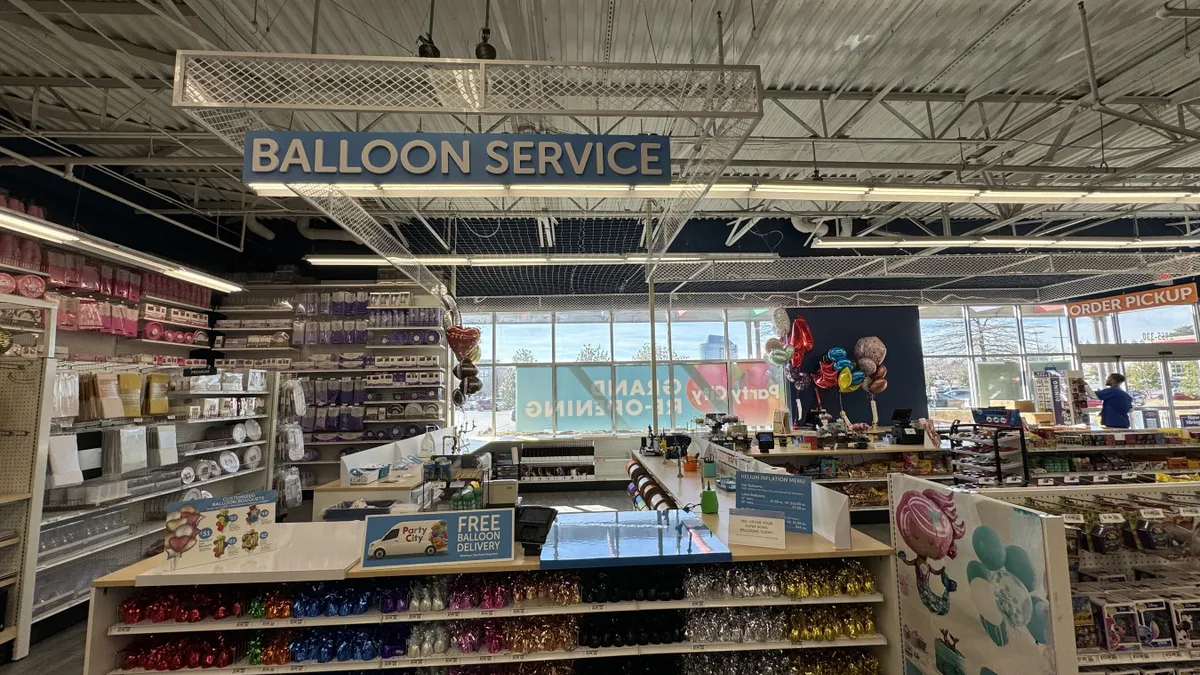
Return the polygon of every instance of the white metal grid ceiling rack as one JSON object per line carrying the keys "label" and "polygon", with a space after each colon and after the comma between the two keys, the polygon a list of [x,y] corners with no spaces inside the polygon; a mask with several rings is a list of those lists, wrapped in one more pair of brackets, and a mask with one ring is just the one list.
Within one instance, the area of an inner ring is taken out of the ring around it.
{"label": "white metal grid ceiling rack", "polygon": [[[240,153],[246,131],[269,128],[256,110],[282,109],[357,112],[379,111],[458,115],[484,115],[504,117],[536,116],[618,118],[619,123],[643,119],[643,130],[669,134],[676,128],[699,134],[689,149],[678,178],[687,185],[676,200],[644,200],[648,231],[642,237],[651,258],[645,269],[648,279],[695,209],[762,117],[761,83],[758,66],[554,63],[527,61],[491,61],[179,51],[173,102]],[[291,190],[360,239],[366,245],[435,296],[446,295],[446,288],[410,250],[341,188],[331,185],[289,184]],[[418,200],[403,200],[417,218],[423,218]]]}

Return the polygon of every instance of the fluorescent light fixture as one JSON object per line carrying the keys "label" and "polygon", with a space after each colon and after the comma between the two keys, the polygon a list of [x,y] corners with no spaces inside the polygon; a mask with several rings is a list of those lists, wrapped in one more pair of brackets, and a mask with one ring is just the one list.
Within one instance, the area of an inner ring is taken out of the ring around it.
{"label": "fluorescent light fixture", "polygon": [[1200,247],[1200,237],[1148,237],[1131,240],[1126,246],[1133,248],[1170,247]]}
{"label": "fluorescent light fixture", "polygon": [[815,249],[824,248],[899,248],[905,243],[905,239],[881,237],[839,237],[837,238],[823,239],[819,238],[814,240],[810,247]]}
{"label": "fluorescent light fixture", "polygon": [[[597,185],[549,184],[544,185],[534,184],[509,185],[509,191],[515,193],[542,192],[561,192],[578,193],[582,196],[587,196],[582,193],[595,192],[629,192],[632,188],[627,185],[609,185],[601,184]],[[666,188],[671,186],[660,186]]]}
{"label": "fluorescent light fixture", "polygon": [[41,224],[35,220],[4,208],[0,208],[0,227],[22,234],[51,242],[63,244],[79,241],[78,237],[62,229]]}
{"label": "fluorescent light fixture", "polygon": [[471,256],[469,264],[473,266],[514,266],[536,264],[546,264],[552,261],[550,256],[542,255],[523,255],[519,256]]}
{"label": "fluorescent light fixture", "polygon": [[936,188],[914,187],[874,187],[868,191],[869,196],[915,197],[945,197],[968,198],[979,194],[979,190],[967,188]]}
{"label": "fluorescent light fixture", "polygon": [[823,184],[794,184],[779,183],[775,184],[760,184],[756,190],[763,192],[776,192],[806,194],[863,195],[867,193],[871,186],[867,185],[857,186],[853,185]]}
{"label": "fluorescent light fixture", "polygon": [[990,247],[1001,248],[1019,248],[1044,246],[1053,241],[1046,238],[1032,237],[989,237],[985,236],[979,238],[969,245],[975,247],[986,248]]}
{"label": "fluorescent light fixture", "polygon": [[1109,192],[1091,192],[1082,197],[1086,201],[1121,203],[1170,203],[1189,196],[1187,192],[1161,192],[1111,191]]}
{"label": "fluorescent light fixture", "polygon": [[132,263],[160,273],[164,273],[173,267],[169,265],[121,248],[113,247],[88,240],[82,239],[75,244],[91,251],[96,251],[108,256]]}
{"label": "fluorescent light fixture", "polygon": [[1087,194],[1084,192],[1050,191],[985,190],[972,200],[983,203],[994,202],[1004,203],[1011,202],[1034,203],[1072,203]]}
{"label": "fluorescent light fixture", "polygon": [[1131,239],[1117,238],[1092,238],[1080,237],[1068,238],[1064,237],[1046,245],[1055,248],[1109,249],[1118,249],[1127,247],[1131,243]]}
{"label": "fluorescent light fixture", "polygon": [[710,192],[716,191],[721,192],[744,192],[753,190],[757,187],[749,183],[725,183],[723,182],[714,184],[710,189]]}
{"label": "fluorescent light fixture", "polygon": [[215,277],[180,267],[163,271],[167,276],[197,284],[220,292],[231,293],[245,290],[240,286],[232,283]]}

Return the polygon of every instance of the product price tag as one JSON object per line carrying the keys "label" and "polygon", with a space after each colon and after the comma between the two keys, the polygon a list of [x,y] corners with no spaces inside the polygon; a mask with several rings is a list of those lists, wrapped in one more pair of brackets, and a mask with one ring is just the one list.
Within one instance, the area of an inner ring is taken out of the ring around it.
{"label": "product price tag", "polygon": [[511,612],[512,615],[517,616],[524,615],[528,614],[528,608],[513,608]]}
{"label": "product price tag", "polygon": [[510,660],[515,662],[518,661],[522,661],[526,660],[527,656],[526,654],[514,654],[510,656]]}
{"label": "product price tag", "polygon": [[1107,524],[1116,524],[1123,523],[1125,519],[1121,513],[1101,513],[1099,516],[1099,522]]}
{"label": "product price tag", "polygon": [[706,602],[703,600],[695,600],[690,602],[690,607],[697,608],[701,608],[706,606]]}
{"label": "product price tag", "polygon": [[1079,655],[1078,660],[1079,664],[1084,665],[1093,665],[1098,663],[1097,657],[1093,655]]}
{"label": "product price tag", "polygon": [[251,622],[247,620],[243,620],[235,622],[234,627],[237,628],[248,628],[251,624]]}
{"label": "product price tag", "polygon": [[461,611],[447,611],[444,615],[446,619],[456,619],[461,617],[462,613]]}
{"label": "product price tag", "polygon": [[1120,660],[1117,654],[1101,654],[1097,656],[1097,660],[1101,663],[1114,663]]}
{"label": "product price tag", "polygon": [[603,604],[592,604],[589,608],[589,612],[604,612],[607,606]]}
{"label": "product price tag", "polygon": [[1081,482],[1077,475],[1068,475],[1063,478],[1064,484],[1071,485],[1077,485]]}
{"label": "product price tag", "polygon": [[591,650],[586,650],[582,653],[584,658],[599,657],[601,652],[597,649],[593,649]]}
{"label": "product price tag", "polygon": [[481,663],[488,663],[492,661],[494,657],[491,655],[480,655],[476,657],[477,661]]}
{"label": "product price tag", "polygon": [[[381,663],[381,667],[384,669],[393,668],[397,668],[402,666],[402,660],[396,659],[391,659],[387,660],[383,660]],[[404,661],[404,663],[412,663],[409,661]]]}
{"label": "product price tag", "polygon": [[1134,662],[1145,662],[1152,661],[1156,658],[1154,654],[1149,653],[1145,652],[1133,652],[1130,656],[1130,660]]}
{"label": "product price tag", "polygon": [[1169,650],[1167,651],[1161,652],[1161,660],[1168,661],[1185,660],[1185,652],[1178,650]]}
{"label": "product price tag", "polygon": [[294,673],[303,672],[305,671],[305,667],[302,665],[293,665],[288,668],[288,672]]}
{"label": "product price tag", "polygon": [[1073,524],[1084,524],[1085,520],[1082,514],[1072,513],[1067,514],[1062,514],[1063,519],[1064,523]]}
{"label": "product price tag", "polygon": [[277,668],[273,666],[263,666],[258,668],[258,673],[265,675],[270,674],[276,672]]}
{"label": "product price tag", "polygon": [[707,650],[707,644],[701,643],[696,644],[692,644],[690,647],[690,651],[695,652],[701,652]]}
{"label": "product price tag", "polygon": [[242,667],[232,668],[231,671],[232,675],[243,675],[248,672],[248,668]]}
{"label": "product price tag", "polygon": [[421,614],[418,613],[414,614],[384,614],[382,618],[382,623],[399,622],[409,620],[420,620]]}
{"label": "product price tag", "polygon": [[491,617],[495,615],[495,610],[480,610],[479,613],[480,617]]}
{"label": "product price tag", "polygon": [[1180,515],[1184,516],[1193,517],[1200,516],[1200,507],[1179,507],[1177,510]]}
{"label": "product price tag", "polygon": [[1109,476],[1106,474],[1099,474],[1092,477],[1092,483],[1109,483]]}
{"label": "product price tag", "polygon": [[1039,478],[1037,482],[1037,486],[1054,486],[1054,481],[1050,478]]}
{"label": "product price tag", "polygon": [[1121,443],[1125,442],[1125,434],[1119,433],[1113,435],[1113,438],[1116,443]]}
{"label": "product price tag", "polygon": [[1162,519],[1165,517],[1162,508],[1142,508],[1139,512],[1142,519],[1150,520],[1153,519]]}
{"label": "product price tag", "polygon": [[291,618],[288,623],[292,626],[301,626],[305,624],[305,620],[302,618]]}
{"label": "product price tag", "polygon": [[442,660],[443,665],[457,665],[461,659],[457,657],[447,657]]}
{"label": "product price tag", "polygon": [[1023,483],[1023,479],[1019,476],[1009,476],[1004,478],[1004,483],[1008,485],[1020,485]]}
{"label": "product price tag", "polygon": [[1134,480],[1138,479],[1140,474],[1136,472],[1124,472],[1122,475],[1122,479],[1129,480]]}

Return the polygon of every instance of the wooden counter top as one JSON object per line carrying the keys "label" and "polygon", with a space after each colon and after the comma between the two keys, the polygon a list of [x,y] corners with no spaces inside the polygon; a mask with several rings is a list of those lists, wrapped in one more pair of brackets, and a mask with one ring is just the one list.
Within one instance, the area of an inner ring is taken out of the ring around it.
{"label": "wooden counter top", "polygon": [[511,561],[468,563],[452,563],[413,565],[400,565],[392,567],[366,568],[362,567],[361,562],[354,565],[346,574],[346,578],[365,578],[444,574],[533,571],[540,569],[539,558],[525,558],[519,545],[514,544],[515,556]]}
{"label": "wooden counter top", "polygon": [[[700,514],[698,505],[693,511],[730,549],[734,562],[841,557],[860,557],[890,555],[895,551],[890,547],[852,528],[852,545],[850,549],[835,549],[831,542],[819,536],[790,532],[786,536],[786,548],[781,550],[741,545],[728,545],[728,510],[735,506],[736,494],[719,489],[713,484],[719,498],[719,514]],[[686,473],[679,477],[676,462],[657,457],[646,457],[634,453],[633,458],[647,470],[658,484],[669,494],[679,507],[699,504],[704,482],[698,472]]]}

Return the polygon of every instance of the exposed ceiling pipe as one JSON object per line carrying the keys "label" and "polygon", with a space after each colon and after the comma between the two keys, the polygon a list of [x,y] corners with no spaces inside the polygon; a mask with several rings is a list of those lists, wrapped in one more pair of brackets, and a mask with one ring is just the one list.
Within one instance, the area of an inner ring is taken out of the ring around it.
{"label": "exposed ceiling pipe", "polygon": [[1167,5],[1163,6],[1156,11],[1156,17],[1162,19],[1193,19],[1200,18],[1200,10],[1194,9],[1173,8]]}
{"label": "exposed ceiling pipe", "polygon": [[311,226],[311,217],[302,217],[296,219],[296,227],[300,234],[309,240],[346,241],[358,242],[359,240],[349,232],[341,229],[334,230],[330,229],[313,229]]}
{"label": "exposed ceiling pipe", "polygon": [[274,240],[277,236],[271,229],[260,223],[253,214],[245,214],[243,217],[243,224],[245,228],[251,232],[260,236],[269,241]]}

